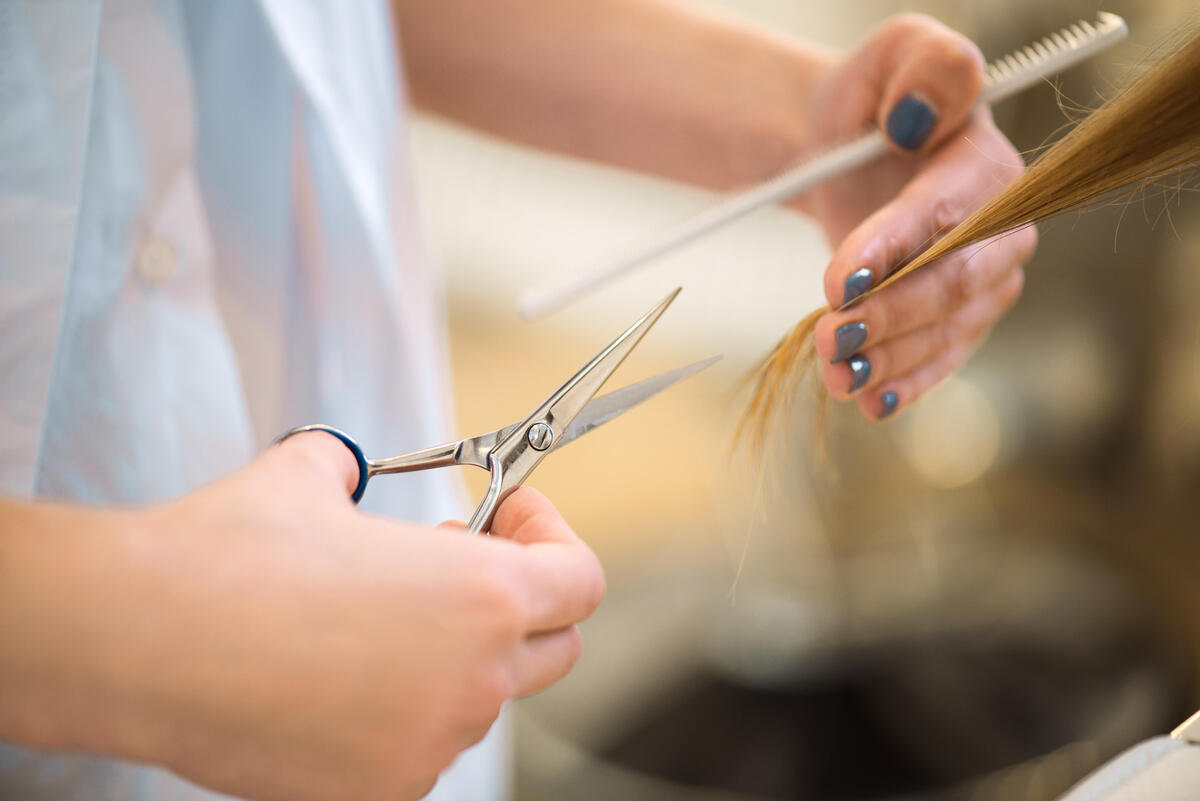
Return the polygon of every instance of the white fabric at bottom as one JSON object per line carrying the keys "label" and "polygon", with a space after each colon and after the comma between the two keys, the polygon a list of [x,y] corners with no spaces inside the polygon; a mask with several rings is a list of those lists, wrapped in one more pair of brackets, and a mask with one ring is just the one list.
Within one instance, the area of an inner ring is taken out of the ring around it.
{"label": "white fabric at bottom", "polygon": [[1200,747],[1169,737],[1158,737],[1139,744],[1102,766],[1062,797],[1058,801],[1194,801],[1200,797]]}

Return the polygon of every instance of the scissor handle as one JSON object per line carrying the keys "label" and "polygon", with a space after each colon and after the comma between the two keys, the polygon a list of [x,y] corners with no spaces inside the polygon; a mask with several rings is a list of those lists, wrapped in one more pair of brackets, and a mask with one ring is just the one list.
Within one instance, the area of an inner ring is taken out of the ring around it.
{"label": "scissor handle", "polygon": [[368,462],[361,448],[348,434],[334,427],[322,424],[312,424],[294,428],[281,436],[274,442],[278,443],[296,434],[314,431],[321,431],[332,435],[342,442],[352,453],[358,466],[359,476],[357,484],[351,496],[351,500],[357,505],[361,499],[365,491],[369,476]]}
{"label": "scissor handle", "polygon": [[474,534],[489,534],[498,508],[508,496],[518,488],[520,482],[509,484],[502,460],[494,453],[488,455],[488,466],[490,477],[488,488],[466,525],[467,532]]}

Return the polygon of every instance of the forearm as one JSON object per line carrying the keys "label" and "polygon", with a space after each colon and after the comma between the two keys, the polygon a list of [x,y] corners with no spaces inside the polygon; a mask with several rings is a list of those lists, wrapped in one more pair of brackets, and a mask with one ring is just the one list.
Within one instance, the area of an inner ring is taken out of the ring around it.
{"label": "forearm", "polygon": [[135,757],[144,756],[144,736],[136,700],[128,693],[134,662],[145,655],[131,645],[133,632],[145,621],[131,604],[140,590],[129,564],[135,560],[129,545],[135,514],[0,499],[0,738],[45,748],[98,751]]}
{"label": "forearm", "polygon": [[540,147],[715,188],[728,188],[766,177],[796,158],[807,135],[807,98],[817,74],[831,59],[829,54],[734,19],[671,0],[591,0],[581,3],[540,0],[393,0],[413,96],[420,106],[490,132]]}

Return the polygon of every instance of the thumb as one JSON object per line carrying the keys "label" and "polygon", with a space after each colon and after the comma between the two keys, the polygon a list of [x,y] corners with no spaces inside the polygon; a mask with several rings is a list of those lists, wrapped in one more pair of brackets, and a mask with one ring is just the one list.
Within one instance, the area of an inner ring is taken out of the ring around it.
{"label": "thumb", "polygon": [[338,494],[348,499],[355,493],[364,477],[365,462],[356,444],[342,433],[322,429],[316,429],[287,436],[270,451],[269,458],[287,462],[287,471],[306,473],[322,485],[336,490]]}
{"label": "thumb", "polygon": [[983,82],[985,62],[977,47],[966,38],[928,17],[903,18],[883,29],[879,36],[889,39],[882,48],[888,56],[882,65],[883,88],[877,121],[892,147],[904,152],[926,152],[934,148],[961,127],[976,104]]}

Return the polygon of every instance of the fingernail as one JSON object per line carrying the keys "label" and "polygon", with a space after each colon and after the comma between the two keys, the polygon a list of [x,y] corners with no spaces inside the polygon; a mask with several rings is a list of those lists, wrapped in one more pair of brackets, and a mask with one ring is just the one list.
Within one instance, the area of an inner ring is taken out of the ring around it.
{"label": "fingernail", "polygon": [[884,392],[881,398],[883,408],[877,418],[881,420],[890,416],[896,409],[898,405],[898,395],[893,391]]}
{"label": "fingernail", "polygon": [[919,149],[925,142],[936,124],[937,116],[933,108],[917,95],[910,93],[897,102],[886,119],[886,130],[888,135],[896,144],[905,149],[914,151]]}
{"label": "fingernail", "polygon": [[836,352],[832,362],[844,361],[857,352],[865,342],[868,336],[867,325],[861,321],[840,326],[835,332]]}
{"label": "fingernail", "polygon": [[871,366],[869,361],[865,356],[857,355],[849,359],[847,363],[852,372],[852,381],[849,392],[855,392],[863,387],[869,379],[871,371]]}
{"label": "fingernail", "polygon": [[844,292],[843,305],[849,303],[863,294],[871,288],[873,284],[873,274],[870,268],[864,267],[852,273],[846,278],[844,286]]}

